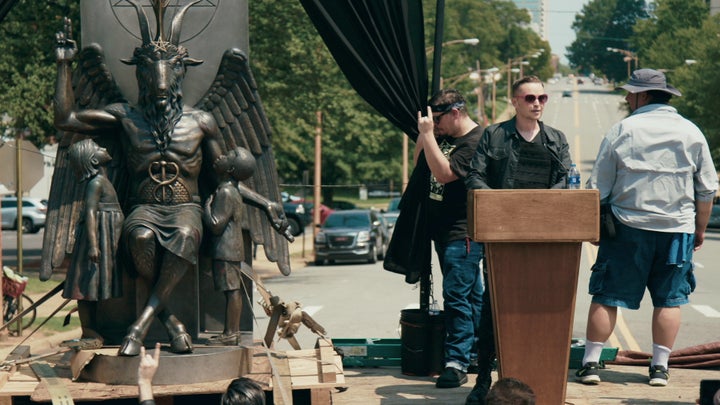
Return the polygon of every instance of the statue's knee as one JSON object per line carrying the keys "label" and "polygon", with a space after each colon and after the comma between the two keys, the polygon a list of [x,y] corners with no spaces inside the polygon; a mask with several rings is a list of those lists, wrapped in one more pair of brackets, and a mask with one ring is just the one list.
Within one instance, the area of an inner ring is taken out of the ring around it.
{"label": "statue's knee", "polygon": [[154,233],[150,229],[139,227],[134,229],[130,232],[128,240],[131,249],[138,250],[137,248],[141,248],[141,251],[145,250],[150,244],[154,245],[155,239]]}

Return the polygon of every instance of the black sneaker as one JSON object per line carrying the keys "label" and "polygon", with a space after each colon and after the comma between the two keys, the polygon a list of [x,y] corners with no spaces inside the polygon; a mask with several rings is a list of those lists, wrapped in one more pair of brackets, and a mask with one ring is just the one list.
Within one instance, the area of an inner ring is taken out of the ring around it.
{"label": "black sneaker", "polygon": [[660,365],[650,366],[649,371],[649,386],[667,386],[669,378],[669,373],[667,369],[663,366]]}
{"label": "black sneaker", "polygon": [[461,386],[467,382],[468,380],[466,373],[462,371],[452,367],[446,367],[442,373],[441,373],[436,382],[436,388],[455,388]]}
{"label": "black sneaker", "polygon": [[597,370],[601,367],[597,362],[589,362],[584,364],[582,368],[577,371],[575,375],[576,377],[576,381],[586,384],[593,385],[598,384],[601,380]]}

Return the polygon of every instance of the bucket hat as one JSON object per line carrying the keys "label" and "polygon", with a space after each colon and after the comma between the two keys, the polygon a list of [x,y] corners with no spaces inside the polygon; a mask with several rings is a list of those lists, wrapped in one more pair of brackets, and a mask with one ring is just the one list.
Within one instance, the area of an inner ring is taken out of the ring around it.
{"label": "bucket hat", "polygon": [[632,93],[646,92],[652,90],[657,90],[666,92],[676,96],[682,96],[679,90],[667,84],[666,76],[662,72],[652,69],[640,69],[634,71],[631,76],[629,81],[625,85],[618,87]]}

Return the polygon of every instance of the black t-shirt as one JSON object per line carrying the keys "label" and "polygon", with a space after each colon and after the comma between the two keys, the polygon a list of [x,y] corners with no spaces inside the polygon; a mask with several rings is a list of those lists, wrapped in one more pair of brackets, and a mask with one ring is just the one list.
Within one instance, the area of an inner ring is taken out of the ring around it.
{"label": "black t-shirt", "polygon": [[514,188],[521,189],[546,189],[551,187],[552,159],[550,152],[544,145],[547,141],[547,136],[544,132],[540,132],[530,143],[519,135],[519,144],[518,161],[516,169]]}
{"label": "black t-shirt", "polygon": [[482,127],[478,126],[462,137],[456,138],[446,136],[437,138],[438,144],[450,163],[451,170],[458,176],[457,180],[443,185],[437,182],[432,174],[430,181],[430,191],[428,197],[428,210],[427,210],[429,230],[433,239],[437,241],[449,241],[467,238],[467,191],[465,187],[464,180],[470,168],[471,162],[482,134]]}

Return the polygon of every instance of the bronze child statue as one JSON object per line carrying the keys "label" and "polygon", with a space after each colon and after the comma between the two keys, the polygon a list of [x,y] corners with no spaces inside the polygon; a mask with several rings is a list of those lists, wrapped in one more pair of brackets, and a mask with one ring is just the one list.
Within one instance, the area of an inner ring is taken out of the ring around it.
{"label": "bronze child statue", "polygon": [[99,146],[91,139],[85,139],[71,145],[68,152],[70,163],[81,182],[85,182],[84,209],[79,225],[76,249],[68,267],[63,297],[77,300],[83,338],[102,338],[96,331],[96,307],[98,301],[121,296],[122,292],[121,276],[116,261],[118,246],[124,217],[114,187],[107,177],[105,167],[111,158],[106,149]]}
{"label": "bronze child statue", "polygon": [[[283,211],[281,206],[254,192],[241,182],[251,177],[255,170],[255,160],[251,153],[244,148],[238,147],[228,152],[226,156],[217,159],[213,166],[220,181],[216,190],[206,201],[203,217],[206,227],[213,235],[211,240],[213,263],[213,276],[215,289],[224,292],[226,304],[224,329],[222,334],[209,338],[208,345],[239,345],[240,329],[240,318],[242,310],[243,271],[249,272],[253,271],[246,262],[245,253],[239,246],[243,246],[242,218],[244,210],[243,201],[263,209],[271,221]],[[292,242],[293,236],[285,231],[285,237]]]}

